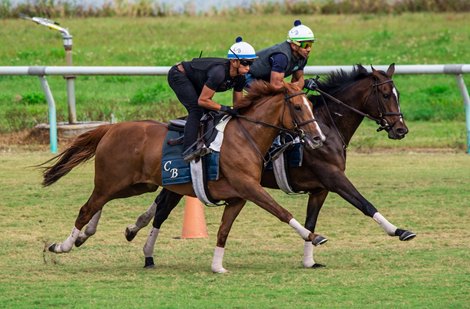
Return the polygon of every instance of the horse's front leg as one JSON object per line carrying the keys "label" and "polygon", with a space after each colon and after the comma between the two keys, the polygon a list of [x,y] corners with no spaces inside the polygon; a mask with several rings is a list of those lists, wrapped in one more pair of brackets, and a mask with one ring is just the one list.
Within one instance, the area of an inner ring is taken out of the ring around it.
{"label": "horse's front leg", "polygon": [[77,239],[76,238],[75,245],[76,247],[80,247],[89,237],[93,236],[96,232],[97,228],[102,212],[102,209],[95,214],[87,225],[84,233],[80,231],[80,232]]}
{"label": "horse's front leg", "polygon": [[335,183],[329,186],[329,190],[338,194],[358,209],[365,215],[374,219],[389,236],[398,236],[400,240],[405,241],[413,239],[416,235],[416,234],[410,231],[397,228],[396,226],[391,223],[381,214],[378,211],[365,197],[363,197],[349,180],[343,172],[338,172],[335,177],[330,178],[335,179]]}
{"label": "horse's front leg", "polygon": [[179,203],[183,196],[177,193],[168,190],[164,188],[162,190],[155,200],[156,208],[155,215],[152,228],[147,238],[147,240],[143,248],[143,252],[145,257],[145,263],[144,268],[152,268],[155,266],[153,257],[154,253],[154,248],[161,226],[166,220],[171,212]]}
{"label": "horse's front leg", "polygon": [[316,243],[317,241],[321,243],[322,242],[321,238],[319,241],[317,237],[324,238],[321,236],[313,233],[300,224],[293,216],[293,215],[274,200],[259,184],[251,182],[245,181],[241,186],[242,190],[240,190],[242,198],[253,202],[260,207],[264,209],[276,217],[282,222],[288,223],[304,240],[309,241]]}
{"label": "horse's front leg", "polygon": [[[305,222],[305,227],[309,230],[313,232],[315,231],[316,223],[321,209],[328,194],[328,190],[322,190],[317,192],[309,194],[306,219]],[[314,245],[320,245],[326,242],[328,240],[324,237],[319,235],[315,238],[318,239],[318,243],[307,241],[304,242],[304,254],[302,263],[304,267],[309,268],[315,268],[324,267],[325,265],[314,262]]]}
{"label": "horse's front leg", "polygon": [[218,232],[217,237],[217,244],[214,253],[211,269],[214,273],[224,273],[229,272],[223,266],[223,261],[225,245],[233,223],[243,208],[247,200],[239,199],[232,199],[227,201],[229,205],[225,206]]}

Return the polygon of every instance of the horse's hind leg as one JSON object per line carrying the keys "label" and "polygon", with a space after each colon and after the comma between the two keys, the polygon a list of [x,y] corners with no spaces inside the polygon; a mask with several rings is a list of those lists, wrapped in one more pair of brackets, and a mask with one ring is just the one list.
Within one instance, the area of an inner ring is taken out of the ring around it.
{"label": "horse's hind leg", "polygon": [[102,209],[95,214],[87,225],[86,228],[84,232],[81,231],[76,241],[75,240],[75,245],[76,247],[80,247],[87,239],[95,234],[97,229],[97,226],[99,222],[102,213]]}
{"label": "horse's hind leg", "polygon": [[126,227],[125,234],[127,241],[132,241],[137,235],[140,230],[149,224],[151,220],[154,216],[156,211],[157,205],[158,195],[154,202],[150,205],[146,211],[139,216],[134,224],[131,224]]}
{"label": "horse's hind leg", "polygon": [[103,196],[98,196],[96,188],[86,203],[80,208],[79,214],[75,222],[75,225],[71,233],[64,242],[60,243],[54,243],[49,246],[48,250],[55,253],[65,253],[69,252],[74,244],[78,238],[81,230],[92,218],[97,212],[101,210],[104,205],[109,199]]}
{"label": "horse's hind leg", "polygon": [[143,248],[145,259],[145,263],[144,268],[153,268],[155,264],[153,259],[155,242],[156,242],[161,226],[166,220],[171,212],[178,204],[183,196],[179,194],[170,191],[163,188],[159,195],[157,197],[154,203],[156,206],[155,217],[153,222],[153,226],[150,232],[146,242]]}
{"label": "horse's hind leg", "polygon": [[[319,213],[328,194],[328,190],[321,190],[321,191],[309,194],[308,202],[307,213],[305,224],[305,228],[306,228],[314,233],[317,220]],[[315,245],[320,245],[326,242],[328,240],[324,237],[319,235],[315,238],[318,239],[317,243],[308,241],[304,241],[304,254],[302,263],[305,268],[316,268],[323,267],[326,265],[320,264],[315,262],[314,258],[314,254],[313,250]]]}

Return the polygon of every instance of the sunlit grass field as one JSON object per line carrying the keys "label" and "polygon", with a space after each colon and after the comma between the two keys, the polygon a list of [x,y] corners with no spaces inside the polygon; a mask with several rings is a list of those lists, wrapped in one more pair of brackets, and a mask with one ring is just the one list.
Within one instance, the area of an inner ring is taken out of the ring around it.
{"label": "sunlit grass field", "polygon": [[[155,194],[113,201],[106,205],[97,234],[81,247],[62,255],[42,254],[45,242],[62,241],[69,234],[80,206],[86,201],[92,189],[93,177],[93,163],[80,167],[51,187],[41,188],[40,172],[28,167],[51,158],[47,151],[34,153],[18,150],[0,154],[0,210],[2,234],[0,238],[0,305],[5,308],[96,307],[127,308],[131,307],[174,308],[282,308],[343,307],[364,308],[390,307],[395,308],[468,308],[470,278],[470,253],[468,221],[470,214],[468,188],[470,181],[470,157],[462,153],[420,153],[410,152],[362,154],[350,152],[347,174],[359,189],[392,223],[415,232],[418,236],[410,242],[402,242],[386,235],[376,223],[335,195],[330,195],[320,215],[317,231],[329,238],[329,242],[315,249],[315,260],[328,266],[323,269],[302,269],[301,264],[303,242],[293,230],[253,204],[249,203],[235,223],[227,244],[225,266],[231,273],[224,275],[211,274],[210,265],[222,208],[205,208],[209,237],[205,239],[181,240],[183,204],[176,208],[162,228],[156,247],[156,269],[144,270],[142,247],[149,229],[144,229],[131,244],[124,239],[123,230],[151,203]],[[306,195],[288,196],[276,191],[270,191],[277,201],[290,210],[299,221],[304,221]]]}

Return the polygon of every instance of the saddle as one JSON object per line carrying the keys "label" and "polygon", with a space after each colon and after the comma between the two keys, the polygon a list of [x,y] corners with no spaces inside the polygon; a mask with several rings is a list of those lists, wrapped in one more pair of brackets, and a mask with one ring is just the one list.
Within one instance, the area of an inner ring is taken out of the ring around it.
{"label": "saddle", "polygon": [[183,158],[183,141],[184,127],[187,121],[183,118],[170,120],[168,124],[168,132],[163,146],[162,155],[162,175],[163,185],[180,184],[192,182],[195,193],[200,200],[207,205],[214,205],[216,206],[225,205],[215,200],[211,197],[207,188],[207,182],[213,180],[219,179],[219,153],[223,138],[223,130],[220,126],[224,126],[229,120],[229,116],[215,112],[208,112],[201,120],[201,124],[199,127],[199,136],[197,142],[197,149],[201,149],[199,158],[188,163]]}
{"label": "saddle", "polygon": [[[196,150],[205,147],[210,150],[209,145],[214,141],[217,136],[218,131],[215,126],[227,115],[215,111],[211,111],[204,114],[201,119],[199,128],[198,133],[198,138],[196,146]],[[183,118],[178,119],[170,120],[167,128],[171,131],[184,132],[184,128],[187,121]],[[167,145],[178,145],[183,144],[184,136],[183,134],[177,138],[167,140]],[[206,154],[210,152],[205,152],[202,156]]]}

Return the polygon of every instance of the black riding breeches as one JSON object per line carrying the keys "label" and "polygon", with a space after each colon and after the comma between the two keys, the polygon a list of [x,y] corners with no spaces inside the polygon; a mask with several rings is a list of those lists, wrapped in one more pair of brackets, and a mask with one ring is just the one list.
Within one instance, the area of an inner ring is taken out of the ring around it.
{"label": "black riding breeches", "polygon": [[184,132],[184,150],[187,150],[197,139],[199,124],[204,112],[204,109],[198,105],[198,101],[199,95],[191,82],[186,75],[178,70],[176,66],[174,66],[169,70],[168,77],[168,83],[175,93],[178,99],[184,106],[188,112],[188,116]]}

